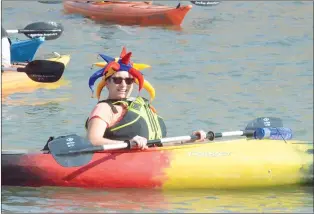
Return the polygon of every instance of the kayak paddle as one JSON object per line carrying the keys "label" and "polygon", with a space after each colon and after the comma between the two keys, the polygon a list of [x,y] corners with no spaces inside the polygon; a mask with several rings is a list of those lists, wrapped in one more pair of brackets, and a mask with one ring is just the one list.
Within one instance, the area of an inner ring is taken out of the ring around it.
{"label": "kayak paddle", "polygon": [[8,34],[9,33],[22,33],[26,35],[29,38],[44,37],[46,41],[47,40],[53,40],[59,38],[64,30],[62,25],[60,23],[52,22],[36,22],[26,26],[24,29],[12,30],[6,30]]}
{"label": "kayak paddle", "polygon": [[49,83],[55,82],[59,80],[64,72],[65,66],[63,63],[54,61],[44,60],[35,60],[30,62],[24,67],[19,67],[15,68],[11,67],[7,68],[2,68],[3,71],[10,71],[25,72],[29,78],[36,82]]}
{"label": "kayak paddle", "polygon": [[[54,139],[48,143],[48,147],[50,152],[54,158],[61,166],[66,167],[76,167],[84,165],[90,162],[93,156],[93,152],[107,151],[121,149],[130,149],[132,146],[130,142],[112,144],[108,145],[94,146],[88,140],[81,137],[75,134],[71,134],[73,135],[69,135]],[[239,131],[227,132],[215,133],[211,131],[207,133],[207,138],[211,141],[218,137],[235,136],[245,136],[249,137],[254,135],[255,131],[250,130],[246,131]],[[147,144],[149,146],[157,145],[158,146],[162,146],[162,143],[181,141],[185,141],[194,140],[198,139],[198,136],[191,135],[193,136],[184,136],[164,138],[155,140],[149,140]]]}
{"label": "kayak paddle", "polygon": [[212,6],[216,5],[220,3],[219,1],[189,1],[193,4],[199,6]]}
{"label": "kayak paddle", "polygon": [[[93,156],[93,152],[97,152],[114,150],[121,149],[129,149],[133,146],[128,141],[121,143],[112,144],[108,145],[94,146],[86,139],[74,134],[60,137],[48,142],[48,147],[51,153],[54,158],[61,166],[68,167],[75,167],[84,165],[91,161]],[[221,132],[215,133],[211,131],[208,132],[206,138],[212,142],[215,138],[235,136],[243,136],[250,137],[254,139],[273,138],[273,139],[278,138],[279,135],[283,140],[292,138],[291,130],[289,130],[285,133],[280,133],[280,131],[286,131],[286,128],[281,128],[283,124],[281,119],[273,117],[262,117],[251,121],[247,126],[245,130],[241,131]],[[154,140],[149,140],[147,144],[149,146],[163,146],[163,143],[196,140],[200,137],[193,135],[189,136],[170,137]],[[273,127],[280,127],[278,128],[272,128],[278,130],[273,133],[269,133],[269,129],[267,129]]]}
{"label": "kayak paddle", "polygon": [[40,2],[38,3],[51,4],[57,4],[61,3],[61,0],[42,0],[37,2]]}

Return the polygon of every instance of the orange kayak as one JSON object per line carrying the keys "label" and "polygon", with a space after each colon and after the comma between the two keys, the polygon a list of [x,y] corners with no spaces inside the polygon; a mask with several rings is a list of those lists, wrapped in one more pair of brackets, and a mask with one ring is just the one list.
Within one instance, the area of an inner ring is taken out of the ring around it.
{"label": "orange kayak", "polygon": [[65,0],[63,3],[65,13],[80,14],[87,17],[97,21],[105,21],[112,22],[117,24],[130,25],[139,25],[143,26],[162,25],[181,25],[182,22],[187,13],[189,12],[192,7],[191,5],[172,7],[166,6],[152,5],[151,3],[139,2],[89,2],[71,1]]}
{"label": "orange kayak", "polygon": [[236,139],[211,143],[177,144],[161,147],[153,147],[146,150],[119,150],[94,153],[91,161],[86,165],[71,167],[64,167],[57,162],[50,153],[42,151],[22,151],[2,150],[2,185],[35,187],[46,186],[95,188],[125,188],[175,190],[215,189],[248,189],[295,185],[313,184],[313,153],[308,152],[313,149],[313,144],[297,140],[293,140],[285,142],[278,140],[258,140]]}

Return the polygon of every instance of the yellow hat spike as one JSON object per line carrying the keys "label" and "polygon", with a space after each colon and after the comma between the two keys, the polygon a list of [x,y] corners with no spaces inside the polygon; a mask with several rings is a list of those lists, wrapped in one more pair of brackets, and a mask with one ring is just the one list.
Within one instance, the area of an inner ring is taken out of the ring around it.
{"label": "yellow hat spike", "polygon": [[133,67],[138,70],[142,70],[148,68],[152,67],[151,66],[147,64],[135,63],[133,63]]}
{"label": "yellow hat spike", "polygon": [[106,79],[111,76],[115,73],[117,72],[113,69],[109,69],[111,70],[107,70],[109,71],[106,73],[104,78],[106,78]]}
{"label": "yellow hat spike", "polygon": [[100,95],[102,91],[102,90],[106,84],[106,79],[112,75],[116,72],[115,70],[111,68],[112,69],[107,70],[109,71],[105,74],[105,77],[104,75],[99,83],[98,83],[96,91],[96,96],[98,100],[100,99]]}
{"label": "yellow hat spike", "polygon": [[[143,87],[143,89],[144,87],[149,94],[150,96],[150,101],[153,101],[155,97],[155,89],[153,87],[148,81],[144,80]],[[136,79],[135,78],[135,83],[138,84],[138,80]]]}
{"label": "yellow hat spike", "polygon": [[96,96],[99,101],[102,90],[105,86],[106,84],[106,82],[105,78],[102,78],[98,85],[97,84]]}

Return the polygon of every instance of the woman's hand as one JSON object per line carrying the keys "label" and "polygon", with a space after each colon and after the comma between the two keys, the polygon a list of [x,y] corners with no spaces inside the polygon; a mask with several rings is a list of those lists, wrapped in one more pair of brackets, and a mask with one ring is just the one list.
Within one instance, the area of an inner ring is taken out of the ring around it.
{"label": "woman's hand", "polygon": [[191,134],[198,136],[199,138],[195,140],[201,141],[204,141],[206,138],[206,132],[202,130],[197,130],[199,131],[195,131]]}
{"label": "woman's hand", "polygon": [[[137,136],[134,137],[130,140],[131,146],[132,144],[131,148],[134,149],[138,149],[143,150],[148,149],[147,143],[147,139],[143,137],[137,135]],[[136,145],[133,145],[134,144]]]}

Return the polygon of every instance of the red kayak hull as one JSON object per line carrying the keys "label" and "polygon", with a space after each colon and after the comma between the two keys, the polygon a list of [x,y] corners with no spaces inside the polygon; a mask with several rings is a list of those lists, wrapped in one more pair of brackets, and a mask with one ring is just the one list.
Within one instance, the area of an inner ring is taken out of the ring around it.
{"label": "red kayak hull", "polygon": [[63,3],[65,13],[72,14],[79,14],[97,21],[105,21],[123,25],[134,25],[147,26],[170,25],[176,25],[178,26],[182,24],[183,20],[192,7],[191,5],[181,6],[178,8],[166,6],[160,6],[137,2],[103,2],[97,3],[93,2],[91,3],[71,1],[66,0]]}
{"label": "red kayak hull", "polygon": [[67,186],[95,188],[157,188],[162,186],[162,181],[166,179],[165,174],[161,171],[169,165],[168,157],[165,153],[157,152],[114,152],[110,153],[95,153],[90,163],[81,167],[70,167],[68,168],[60,166],[50,154],[37,153],[6,155],[2,162],[2,173],[6,173],[2,178],[2,184],[16,186],[30,186],[34,187],[41,186]]}

